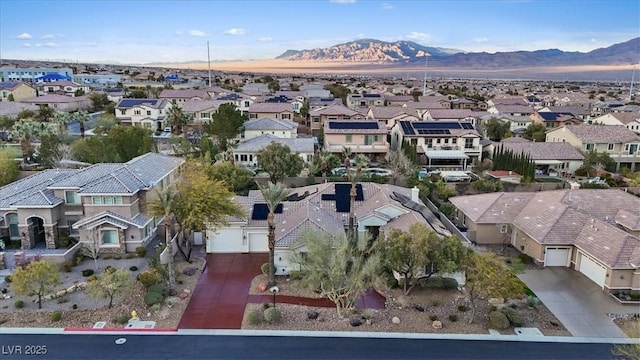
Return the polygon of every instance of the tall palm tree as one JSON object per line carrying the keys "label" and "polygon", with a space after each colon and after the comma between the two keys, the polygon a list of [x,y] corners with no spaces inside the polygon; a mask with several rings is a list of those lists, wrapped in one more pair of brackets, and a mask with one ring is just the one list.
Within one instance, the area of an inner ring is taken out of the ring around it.
{"label": "tall palm tree", "polygon": [[73,121],[70,113],[62,112],[56,112],[54,116],[51,119],[51,123],[55,124],[58,128],[58,132],[61,136],[65,131],[68,123]]}
{"label": "tall palm tree", "polygon": [[362,171],[368,164],[368,160],[364,155],[360,154],[355,155],[354,159],[355,171],[351,171],[351,158],[353,155],[350,148],[343,148],[343,153],[346,172],[346,176],[351,184],[350,193],[350,209],[349,214],[348,235],[348,239],[354,243],[357,242],[357,232],[355,228],[355,204],[357,193],[357,185],[362,179],[364,174]]}
{"label": "tall palm tree", "polygon": [[339,159],[332,153],[325,151],[320,151],[317,156],[318,156],[320,167],[322,174],[323,183],[327,183],[327,172],[332,168],[339,164]]}
{"label": "tall palm tree", "polygon": [[175,294],[176,290],[175,265],[173,255],[173,245],[171,233],[172,215],[177,207],[179,194],[174,191],[172,187],[168,187],[161,191],[157,191],[158,199],[150,204],[150,213],[151,215],[164,218],[163,219],[165,230],[165,238],[166,248],[169,254],[168,269],[168,284],[170,294]]}
{"label": "tall palm tree", "polygon": [[167,112],[167,126],[170,126],[179,133],[182,133],[183,126],[188,124],[189,120],[189,116],[177,105],[172,105]]}
{"label": "tall palm tree", "polygon": [[88,112],[84,110],[80,110],[76,112],[71,114],[70,115],[72,123],[74,121],[79,123],[81,138],[85,138],[85,123],[86,123],[92,120]]}
{"label": "tall palm tree", "polygon": [[261,186],[259,187],[269,211],[267,218],[268,228],[269,267],[269,286],[273,286],[276,284],[275,277],[275,262],[274,258],[275,244],[275,212],[277,207],[284,199],[288,197],[291,192],[282,182],[275,183],[269,182],[267,186]]}
{"label": "tall palm tree", "polygon": [[33,148],[32,141],[39,136],[56,134],[57,132],[56,126],[51,123],[45,123],[37,121],[31,118],[23,119],[16,122],[13,126],[10,133],[11,137],[20,141],[23,158],[24,163],[28,163],[33,155]]}

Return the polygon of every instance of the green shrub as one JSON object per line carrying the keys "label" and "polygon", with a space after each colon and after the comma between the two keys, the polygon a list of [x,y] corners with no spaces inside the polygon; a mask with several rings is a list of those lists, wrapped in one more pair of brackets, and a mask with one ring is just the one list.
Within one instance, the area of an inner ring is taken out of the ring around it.
{"label": "green shrub", "polygon": [[97,281],[98,279],[97,275],[93,274],[94,275],[90,275],[88,278],[88,281]]}
{"label": "green shrub", "polygon": [[155,271],[151,270],[147,270],[138,274],[137,279],[139,281],[147,288],[155,284],[159,283],[160,279],[159,275]]}
{"label": "green shrub", "polygon": [[103,272],[103,273],[107,274],[111,274],[115,272],[117,270],[114,267],[109,265],[110,266],[105,267],[105,268]]}
{"label": "green shrub", "polygon": [[529,255],[522,253],[518,255],[518,259],[524,264],[529,264],[533,263],[533,260]]}
{"label": "green shrub", "polygon": [[295,280],[300,280],[304,277],[305,273],[304,271],[300,270],[293,270],[289,272],[289,275],[290,279]]}
{"label": "green shrub", "polygon": [[464,305],[460,305],[459,307],[458,305],[458,310],[461,312],[466,312],[468,310],[466,306]]}
{"label": "green shrub", "polygon": [[62,317],[62,312],[60,311],[56,311],[51,314],[51,320],[55,322],[56,321],[60,321]]}
{"label": "green shrub", "polygon": [[8,283],[11,283],[12,282],[12,278],[11,275],[7,275],[4,277],[4,281]]}
{"label": "green shrub", "polygon": [[125,255],[125,259],[132,259],[135,255],[131,253],[126,253]]}
{"label": "green shrub", "polygon": [[433,314],[429,316],[429,319],[432,321],[436,321],[438,318],[438,316],[434,314]]}
{"label": "green shrub", "polygon": [[272,324],[275,323],[279,323],[281,320],[281,314],[280,310],[274,307],[270,307],[269,309],[264,310],[264,317],[266,321]]}
{"label": "green shrub", "polygon": [[497,311],[497,307],[495,305],[491,305],[489,309],[489,312]]}
{"label": "green shrub", "polygon": [[452,278],[443,278],[442,280],[442,284],[441,289],[446,290],[453,290],[458,288],[458,281]]}
{"label": "green shrub", "polygon": [[138,270],[138,267],[136,266],[132,266],[128,269],[133,272],[134,272]]}
{"label": "green shrub", "polygon": [[142,246],[135,248],[135,251],[139,258],[140,257],[145,257],[145,256],[147,252],[147,248]]}
{"label": "green shrub", "polygon": [[506,307],[501,309],[501,313],[502,311],[507,317],[510,322],[511,325],[516,327],[520,327],[525,325],[525,320],[523,316],[522,316],[515,310],[512,308]]}
{"label": "green shrub", "polygon": [[528,307],[535,308],[540,304],[540,301],[536,296],[528,295],[526,301]]}
{"label": "green shrub", "polygon": [[94,270],[90,269],[84,269],[83,271],[82,269],[82,274],[85,278],[86,277],[90,276],[94,274]]}
{"label": "green shrub", "polygon": [[147,293],[144,298],[144,301],[146,305],[151,306],[161,303],[163,299],[163,295],[161,293],[155,292],[147,292]]}
{"label": "green shrub", "polygon": [[129,320],[129,316],[127,315],[121,315],[112,320],[115,323],[123,325],[123,324],[127,324]]}
{"label": "green shrub", "polygon": [[20,300],[18,300],[14,302],[14,306],[19,309],[23,308],[25,304],[24,305],[24,301]]}
{"label": "green shrub", "polygon": [[439,289],[446,290],[452,290],[458,288],[458,284],[456,280],[452,278],[445,278],[437,276],[426,281],[423,286],[427,288]]}
{"label": "green shrub", "polygon": [[492,329],[503,330],[509,328],[510,324],[510,322],[508,318],[503,312],[499,311],[494,311],[489,314],[489,323]]}
{"label": "green shrub", "polygon": [[61,264],[61,266],[62,270],[66,272],[70,272],[72,271],[73,263],[70,261],[66,261]]}
{"label": "green shrub", "polygon": [[81,264],[84,260],[84,255],[82,255],[79,251],[78,254],[76,256],[75,261],[76,259],[75,264],[77,265]]}
{"label": "green shrub", "polygon": [[247,320],[250,325],[255,325],[260,324],[263,320],[264,318],[262,312],[257,309],[252,309],[247,315]]}
{"label": "green shrub", "polygon": [[451,322],[455,322],[458,321],[458,316],[455,314],[450,314],[448,317]]}
{"label": "green shrub", "polygon": [[269,274],[269,263],[265,263],[261,265],[261,272],[264,274],[262,275],[268,276]]}
{"label": "green shrub", "polygon": [[161,284],[157,283],[159,284],[154,284],[148,287],[147,291],[150,292],[155,292],[159,293],[164,297],[168,295],[168,288],[162,284]]}

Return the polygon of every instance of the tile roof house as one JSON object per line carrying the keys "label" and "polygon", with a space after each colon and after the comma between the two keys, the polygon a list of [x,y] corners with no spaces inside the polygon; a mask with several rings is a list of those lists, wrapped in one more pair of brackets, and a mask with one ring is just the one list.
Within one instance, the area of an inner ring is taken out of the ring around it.
{"label": "tile roof house", "polygon": [[568,112],[561,112],[541,111],[531,114],[530,117],[534,123],[543,125],[548,129],[560,127],[564,125],[578,125],[583,123],[582,120],[572,113]]}
{"label": "tile roof house", "polygon": [[613,112],[594,118],[591,122],[592,124],[613,125],[624,125],[630,130],[636,133],[640,134],[640,112]]}
{"label": "tile roof house", "polygon": [[340,103],[335,104],[313,109],[309,111],[309,116],[310,128],[314,136],[318,135],[320,131],[324,126],[325,122],[329,120],[360,120],[365,119],[365,115],[357,111],[348,108]]}
{"label": "tile roof house", "polygon": [[348,108],[355,109],[363,107],[384,106],[385,104],[385,97],[383,94],[369,93],[360,94],[354,93],[349,93],[346,100]]}
{"label": "tile roof house", "polygon": [[36,89],[29,85],[23,82],[17,81],[8,81],[6,82],[0,82],[0,101],[5,102],[9,101],[10,95],[13,99],[13,101],[19,101],[23,100],[30,99],[37,97],[37,93]]}
{"label": "tile roof house", "polygon": [[338,155],[342,153],[345,147],[349,148],[353,154],[361,154],[368,157],[372,161],[378,161],[386,156],[389,149],[389,145],[387,141],[387,136],[388,130],[384,124],[375,120],[327,120],[324,125],[324,150]]}
{"label": "tile roof house", "polygon": [[432,121],[463,121],[472,123],[475,127],[479,118],[488,114],[487,112],[478,111],[474,111],[467,109],[429,109],[423,116],[423,120]]}
{"label": "tile roof house", "polygon": [[115,108],[115,115],[117,119],[121,124],[133,126],[140,126],[151,129],[154,131],[162,131],[165,127],[166,114],[172,105],[168,100],[158,99],[130,99],[126,98],[118,102]]}
{"label": "tile roof house", "polygon": [[242,141],[257,137],[266,134],[270,134],[282,138],[293,138],[297,137],[297,133],[298,123],[288,120],[269,118],[260,118],[256,119],[251,119],[244,122],[242,131],[240,135]]}
{"label": "tile roof house", "polygon": [[210,97],[208,93],[205,89],[165,89],[158,95],[158,99],[163,99],[168,101],[175,105],[182,107],[184,103],[191,99],[202,100],[209,99]]}
{"label": "tile roof house", "polygon": [[[279,275],[285,275],[298,268],[290,260],[290,255],[294,252],[306,251],[298,241],[304,231],[317,230],[333,234],[344,233],[347,227],[350,207],[349,191],[351,185],[347,183],[323,183],[294,189],[295,193],[289,196],[276,211],[275,217],[276,225],[275,265]],[[358,231],[363,236],[368,233],[373,235],[387,233],[392,229],[407,230],[413,223],[422,223],[441,234],[449,234],[442,224],[424,205],[418,197],[418,191],[388,184],[363,183],[358,186],[355,210]],[[206,249],[208,253],[248,252],[268,252],[267,237],[268,231],[266,217],[268,211],[260,192],[253,190],[246,196],[236,196],[234,200],[245,209],[246,218],[229,218],[226,227],[208,230]]]}
{"label": "tile roof house", "polygon": [[[563,173],[573,174],[583,163],[584,155],[570,144],[565,142],[540,142],[522,141],[506,141],[506,139],[501,142],[493,142],[488,146],[483,149],[493,155],[493,149],[501,147],[505,150],[509,150],[516,154],[524,154],[529,156],[536,166],[536,168],[548,174],[550,170],[554,170],[560,174]],[[512,138],[515,139],[523,139],[521,138]]]}
{"label": "tile roof house", "polygon": [[640,219],[640,198],[619,190],[609,189],[585,189],[581,190],[560,190],[526,193],[493,193],[449,198],[456,209],[455,223],[467,229],[467,237],[477,244],[510,244],[523,253],[529,255],[536,263],[546,267],[553,266],[570,267],[583,274],[607,291],[637,290],[640,283]]}
{"label": "tile roof house", "polygon": [[311,162],[316,149],[315,140],[310,137],[281,137],[270,134],[264,134],[241,141],[233,149],[234,162],[249,168],[255,168],[259,166],[257,154],[273,142],[289,147],[293,153],[297,153],[304,160],[305,164]]}
{"label": "tile roof house", "polygon": [[272,118],[289,120],[293,120],[294,115],[294,111],[292,103],[253,103],[249,105],[248,113],[249,119],[266,118]]}
{"label": "tile roof house", "polygon": [[223,100],[203,99],[205,100],[197,99],[189,99],[182,104],[182,109],[186,114],[190,115],[193,123],[192,125],[200,126],[211,121],[213,114],[217,113],[220,105],[230,103],[229,101]]}
{"label": "tile roof house", "polygon": [[390,107],[373,107],[368,110],[367,115],[367,119],[374,119],[383,122],[389,131],[398,120],[419,120],[419,118],[406,108],[401,107],[397,106],[392,106]]}
{"label": "tile roof house", "polygon": [[45,94],[55,94],[69,96],[74,97],[77,91],[81,91],[82,94],[89,94],[91,90],[90,86],[85,84],[81,84],[66,80],[61,80],[59,81],[55,81],[43,83],[38,83],[37,86],[40,95]]}
{"label": "tile roof house", "polygon": [[54,109],[58,111],[63,111],[68,112],[77,110],[88,109],[91,107],[91,103],[87,95],[76,97],[54,94],[46,94],[48,95],[39,96],[35,98],[20,101],[23,103],[33,104],[39,106],[46,106]]}
{"label": "tile roof house", "polygon": [[11,118],[15,118],[21,111],[25,110],[38,111],[39,107],[36,105],[19,102],[1,101],[0,104],[0,116],[7,116]]}
{"label": "tile roof house", "polygon": [[22,242],[22,249],[40,248],[53,249],[60,247],[60,236],[78,237],[80,241],[88,241],[93,236],[98,236],[102,252],[134,252],[136,247],[145,245],[153,238],[158,221],[147,215],[147,204],[156,197],[154,190],[166,188],[177,179],[178,169],[185,160],[149,152],[124,163],[97,164],[81,169],[57,169],[45,170],[0,188],[0,233]]}
{"label": "tile roof house", "polygon": [[546,132],[546,142],[567,142],[576,148],[581,151],[594,151],[607,153],[617,164],[617,170],[621,167],[625,167],[629,168],[633,171],[640,171],[640,135],[621,125],[598,125],[583,124],[579,125],[566,125]]}

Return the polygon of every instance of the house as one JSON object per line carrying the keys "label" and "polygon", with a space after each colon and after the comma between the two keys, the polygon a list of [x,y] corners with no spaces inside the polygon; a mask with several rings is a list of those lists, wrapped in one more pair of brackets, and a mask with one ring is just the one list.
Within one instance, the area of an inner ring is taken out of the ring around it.
{"label": "house", "polygon": [[385,157],[389,149],[389,145],[387,141],[387,135],[388,131],[385,125],[375,120],[328,120],[324,125],[324,150],[338,155],[342,153],[345,147],[350,149],[353,154],[361,154],[367,156],[370,161],[378,161]]}
{"label": "house", "polygon": [[470,122],[444,121],[408,121],[402,120],[397,122],[391,130],[391,149],[398,150],[407,142],[416,147],[419,163],[444,170],[466,170],[468,164],[482,161],[482,148],[480,144],[481,137]]}
{"label": "house", "polygon": [[535,112],[532,107],[522,104],[496,104],[491,107],[487,110],[490,114],[495,115],[499,114],[499,115],[522,116],[529,116]]}
{"label": "house", "polygon": [[[583,163],[584,155],[570,144],[565,142],[532,142],[522,138],[509,138],[497,143],[492,143],[482,149],[488,152],[492,159],[493,149],[501,147],[506,151],[511,151],[515,154],[523,154],[528,156],[534,163],[538,171],[546,175],[555,171],[559,174],[573,174]],[[509,139],[520,139],[520,141],[506,141]]]}
{"label": "house", "polygon": [[572,113],[568,112],[559,112],[543,111],[541,112],[535,112],[529,116],[534,123],[543,125],[549,129],[556,128],[560,127],[564,125],[578,125],[584,122]]}
{"label": "house", "polygon": [[76,83],[66,80],[58,80],[60,81],[55,81],[39,83],[37,85],[38,91],[40,95],[47,94],[55,94],[69,96],[74,97],[77,93],[80,96],[87,94],[91,91],[90,87],[88,85]]}
{"label": "house", "polygon": [[640,136],[622,125],[613,125],[609,126],[597,125],[584,124],[580,125],[567,125],[547,131],[546,138],[546,142],[567,142],[576,148],[581,151],[595,151],[608,154],[617,164],[616,170],[625,167],[635,171],[640,171]]}
{"label": "house", "polygon": [[166,100],[172,103],[172,105],[176,105],[183,108],[184,103],[191,99],[198,100],[202,100],[209,99],[209,95],[206,90],[202,89],[165,89],[158,95],[158,99]]}
{"label": "house", "polygon": [[374,119],[384,123],[387,129],[391,129],[396,122],[400,120],[419,120],[419,118],[411,113],[408,109],[401,107],[396,106],[392,107],[373,107],[368,110],[367,115],[367,119]]}
{"label": "house", "polygon": [[486,115],[481,117],[480,120],[484,122],[488,121],[495,118],[503,122],[509,124],[509,131],[515,136],[521,135],[525,132],[527,128],[533,121],[529,116],[521,115],[499,114],[492,115]]}
{"label": "house", "polygon": [[447,108],[452,109],[458,109],[479,110],[487,110],[488,106],[486,102],[474,99],[466,98],[454,98],[449,101]]}
{"label": "house", "polygon": [[39,110],[39,108],[37,105],[18,102],[0,101],[0,116],[7,116],[11,118],[16,118],[19,113],[24,110],[30,110],[35,112]]}
{"label": "house", "polygon": [[268,118],[274,118],[279,119],[292,120],[294,116],[294,111],[292,103],[253,103],[249,105],[248,113],[249,119],[254,119],[267,117]]}
{"label": "house", "polygon": [[242,131],[240,135],[241,139],[246,140],[254,138],[265,134],[269,134],[281,138],[297,138],[297,133],[298,123],[288,120],[269,118],[260,118],[256,119],[250,119],[244,123]]}
{"label": "house", "polygon": [[49,94],[47,95],[41,96],[31,99],[23,100],[20,102],[31,104],[38,106],[46,106],[62,112],[69,112],[78,110],[89,109],[91,106],[91,102],[88,97],[88,95],[84,95],[76,97],[54,94]]}
{"label": "house", "polygon": [[139,126],[151,129],[154,131],[162,131],[165,127],[166,114],[172,105],[169,101],[160,99],[123,99],[115,106],[115,114],[116,118],[122,125]]}
{"label": "house", "polygon": [[[344,233],[348,226],[348,218],[351,207],[349,195],[351,183],[325,183],[298,188],[275,209],[275,265],[278,275],[285,275],[298,268],[290,259],[292,252],[304,252],[307,250],[299,242],[300,237],[305,231],[318,230],[333,234]],[[422,223],[440,233],[448,234],[440,222],[424,205],[419,198],[417,188],[411,189],[385,184],[363,183],[358,185],[354,211],[356,216],[356,226],[361,236],[370,235],[375,239],[381,234],[388,234],[391,229],[408,230],[412,224]],[[228,218],[225,226],[215,229],[208,229],[206,248],[207,253],[247,253],[268,251],[267,236],[268,232],[267,219],[268,210],[260,191],[253,190],[246,196],[235,196],[234,201],[245,209],[246,216],[241,218]]]}
{"label": "house", "polygon": [[467,238],[478,244],[509,244],[530,257],[539,265],[547,267],[559,266],[571,268],[583,274],[608,292],[627,290],[637,291],[640,287],[640,198],[619,190],[611,189],[582,189],[519,193],[494,193],[454,197],[449,199],[456,209],[455,216],[456,224],[466,229]]}
{"label": "house", "polygon": [[428,109],[423,115],[422,119],[428,121],[457,121],[468,122],[476,126],[478,119],[483,116],[487,114],[486,112],[472,111],[467,109]]}
{"label": "house", "polygon": [[385,95],[385,105],[388,106],[402,106],[410,102],[414,102],[414,97],[410,95]]}
{"label": "house", "polygon": [[591,118],[591,112],[589,106],[583,106],[575,105],[573,106],[551,106],[543,108],[538,110],[538,112],[548,112],[565,113],[569,113],[575,116],[585,122],[589,121]]}
{"label": "house", "polygon": [[204,124],[209,123],[212,119],[213,114],[217,113],[219,106],[228,102],[224,100],[214,100],[208,99],[204,100],[194,99],[190,99],[182,104],[182,110],[191,117],[192,124],[191,125],[200,127]]}
{"label": "house", "polygon": [[306,165],[312,161],[316,148],[314,139],[310,137],[303,137],[286,138],[280,137],[270,134],[265,134],[245,140],[237,144],[233,150],[234,163],[250,168],[259,167],[257,154],[270,144],[275,142],[289,147],[292,152],[298,154],[303,160]]}
{"label": "house", "polygon": [[122,76],[118,74],[103,73],[101,74],[76,74],[72,75],[72,81],[76,83],[84,84],[88,84],[100,86],[108,85],[110,86],[114,86],[121,82],[122,82]]}
{"label": "house", "polygon": [[328,120],[360,120],[365,119],[365,115],[357,111],[352,110],[340,104],[331,105],[314,109],[309,111],[310,127],[313,135],[318,135],[320,131]]}
{"label": "house", "polygon": [[37,92],[35,88],[22,82],[16,81],[9,81],[0,83],[0,101],[4,102],[11,101],[10,98],[14,101],[20,101],[30,99],[37,97]]}
{"label": "house", "polygon": [[136,247],[146,245],[154,236],[158,220],[146,214],[148,202],[155,198],[155,189],[162,189],[176,180],[183,159],[152,153],[148,153],[121,164],[97,164],[81,169],[55,169],[45,170],[0,188],[0,234],[22,242],[22,249],[54,249],[60,247],[60,236],[71,236],[87,242],[91,236],[98,236],[103,252],[134,252]]}
{"label": "house", "polygon": [[613,125],[624,125],[630,130],[640,134],[640,112],[611,112],[593,119],[592,124]]}
{"label": "house", "polygon": [[50,74],[55,74],[66,80],[71,80],[71,76],[73,76],[73,70],[70,68],[56,68],[34,67],[27,67],[23,68],[19,67],[0,67],[0,82],[13,81],[21,81],[29,83],[35,83],[37,78]]}
{"label": "house", "polygon": [[224,101],[227,103],[233,104],[243,115],[247,115],[252,104],[255,102],[256,98],[248,95],[233,93],[223,94],[218,95],[215,99],[217,100]]}
{"label": "house", "polygon": [[346,99],[347,105],[350,109],[354,109],[354,110],[365,107],[381,106],[385,106],[385,98],[382,94],[366,93],[362,94],[352,93],[348,93]]}
{"label": "house", "polygon": [[335,105],[342,105],[342,103],[341,99],[337,99],[332,97],[310,97],[307,101],[310,110],[313,110],[330,106]]}

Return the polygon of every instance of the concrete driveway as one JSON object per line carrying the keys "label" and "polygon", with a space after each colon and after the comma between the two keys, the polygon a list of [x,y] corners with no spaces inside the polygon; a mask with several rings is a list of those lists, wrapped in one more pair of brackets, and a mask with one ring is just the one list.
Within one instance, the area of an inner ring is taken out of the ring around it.
{"label": "concrete driveway", "polygon": [[546,306],[571,333],[575,337],[621,338],[626,336],[613,322],[607,314],[612,313],[633,313],[639,311],[636,306],[623,305],[618,303],[584,275],[574,270],[563,267],[549,267],[539,270],[528,270],[518,276],[538,297]]}

